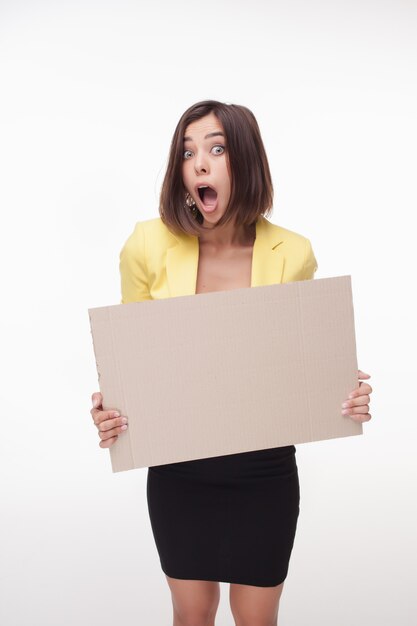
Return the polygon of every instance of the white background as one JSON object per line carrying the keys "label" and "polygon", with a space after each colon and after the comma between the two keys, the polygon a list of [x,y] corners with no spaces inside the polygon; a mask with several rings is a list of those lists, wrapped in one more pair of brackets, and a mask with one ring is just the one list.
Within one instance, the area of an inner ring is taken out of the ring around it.
{"label": "white background", "polygon": [[[118,253],[137,221],[158,216],[158,197],[174,128],[184,109],[206,97],[248,106],[258,119],[270,162],[275,190],[273,222],[310,237],[319,265],[316,278],[348,274],[352,276],[359,367],[372,375],[371,422],[364,425],[364,436],[297,446],[302,500],[298,531],[280,609],[280,626],[410,626],[417,623],[415,596],[416,528],[416,412],[413,398],[416,370],[415,244],[417,112],[417,3],[410,0],[290,1],[86,1],[54,2],[3,0],[0,5],[1,336],[1,497],[0,622],[5,626],[170,625],[172,618],[171,598],[152,537],[146,502],[146,468],[112,475],[108,450],[101,450],[90,414],[91,394],[98,389],[87,308],[120,303]],[[216,625],[232,626],[227,583],[221,583],[222,594]]]}

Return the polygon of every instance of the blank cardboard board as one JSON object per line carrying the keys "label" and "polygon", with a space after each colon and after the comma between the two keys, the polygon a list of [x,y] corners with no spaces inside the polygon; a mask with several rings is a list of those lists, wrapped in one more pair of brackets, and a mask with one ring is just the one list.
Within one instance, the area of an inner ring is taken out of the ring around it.
{"label": "blank cardboard board", "polygon": [[362,434],[362,425],[341,414],[341,404],[358,383],[353,304],[350,275],[168,298],[164,299],[106,306],[88,309],[100,389],[103,396],[103,409],[116,409],[129,420],[129,426],[110,449],[113,472],[288,445]]}

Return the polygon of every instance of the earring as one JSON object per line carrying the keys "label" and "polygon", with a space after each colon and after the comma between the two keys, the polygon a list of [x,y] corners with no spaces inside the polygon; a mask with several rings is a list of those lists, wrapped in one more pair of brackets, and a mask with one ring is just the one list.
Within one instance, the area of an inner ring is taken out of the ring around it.
{"label": "earring", "polygon": [[185,201],[187,205],[190,209],[192,209],[197,206],[194,200],[191,195],[187,192]]}
{"label": "earring", "polygon": [[197,205],[191,195],[187,192],[185,202],[186,207],[188,207],[188,208],[194,217],[197,217],[198,213]]}

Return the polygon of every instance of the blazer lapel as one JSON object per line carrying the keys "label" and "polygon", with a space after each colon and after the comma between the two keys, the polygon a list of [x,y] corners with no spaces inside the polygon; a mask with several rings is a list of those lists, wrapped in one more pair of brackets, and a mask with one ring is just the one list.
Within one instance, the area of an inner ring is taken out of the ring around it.
{"label": "blazer lapel", "polygon": [[183,234],[185,235],[173,235],[176,241],[172,247],[168,248],[166,259],[166,269],[168,286],[169,292],[171,297],[195,294],[198,267],[199,249],[198,238],[195,236]]}
{"label": "blazer lapel", "polygon": [[[281,283],[283,274],[284,258],[281,245],[284,241],[279,235],[278,228],[261,215],[256,224],[256,237],[253,249],[251,280],[251,287]],[[174,245],[167,249],[166,267],[168,287],[171,297],[186,295],[195,295],[199,255],[198,236],[185,235],[174,235]]]}
{"label": "blazer lapel", "polygon": [[258,286],[264,286],[273,284],[282,283],[284,263],[283,245],[284,241],[279,232],[279,228],[260,215],[256,224],[256,237],[253,250],[251,282],[251,287]]}

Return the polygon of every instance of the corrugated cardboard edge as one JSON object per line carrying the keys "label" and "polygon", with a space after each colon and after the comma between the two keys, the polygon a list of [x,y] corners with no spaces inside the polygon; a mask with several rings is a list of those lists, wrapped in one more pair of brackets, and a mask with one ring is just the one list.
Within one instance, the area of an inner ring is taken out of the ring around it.
{"label": "corrugated cardboard edge", "polygon": [[[90,324],[90,329],[95,357],[99,388],[103,398],[102,406],[104,410],[114,409],[119,411],[122,416],[127,414],[125,396],[123,392],[123,387],[120,374],[120,365],[117,360],[115,347],[111,309],[103,307],[99,314],[102,319],[107,317],[108,321],[108,325],[111,329],[111,349],[109,354],[99,353],[99,348],[95,345],[92,329],[92,309],[88,309]],[[109,449],[113,473],[114,472],[130,470],[135,465],[135,461],[129,431],[128,429]],[[116,362],[117,377],[106,378],[104,372],[106,368],[101,369],[100,365],[105,364],[106,359],[111,359]],[[121,406],[117,406],[117,398],[123,398]],[[99,323],[96,311],[96,324]]]}

